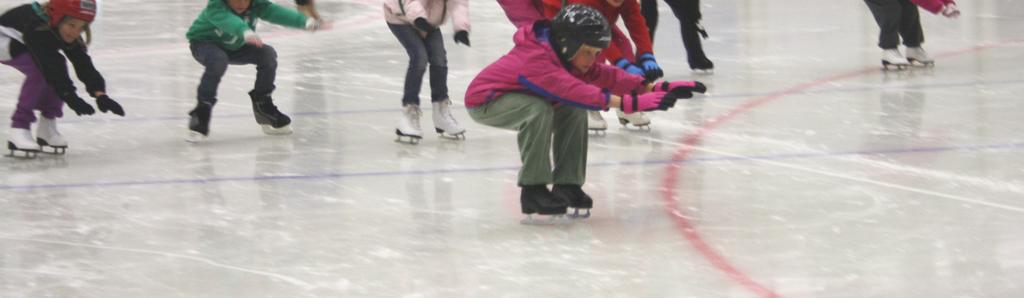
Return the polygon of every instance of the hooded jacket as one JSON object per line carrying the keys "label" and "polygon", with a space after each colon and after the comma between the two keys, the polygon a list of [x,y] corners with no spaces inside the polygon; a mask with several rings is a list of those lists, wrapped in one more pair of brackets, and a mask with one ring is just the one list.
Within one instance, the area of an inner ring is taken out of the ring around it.
{"label": "hooded jacket", "polygon": [[[48,85],[53,88],[59,97],[66,101],[75,95],[76,89],[69,75],[67,61],[71,62],[77,76],[85,85],[90,97],[99,91],[105,91],[105,80],[96,69],[89,55],[84,41],[80,38],[70,43],[65,43],[59,36],[55,29],[49,27],[49,17],[37,2],[16,7],[0,15],[0,52],[0,61],[5,61],[26,53],[30,54],[36,66],[42,73]],[[60,52],[64,53],[63,57]]]}
{"label": "hooded jacket", "polygon": [[584,73],[569,70],[561,61],[549,42],[550,30],[550,21],[540,21],[531,26],[521,27],[515,34],[513,38],[515,44],[512,50],[482,70],[470,83],[465,98],[465,103],[468,108],[475,108],[497,99],[504,94],[512,92],[530,94],[547,99],[553,103],[566,104],[589,110],[605,110],[609,108],[608,104],[610,95],[628,94],[634,91],[643,92],[644,78],[630,74],[618,68],[607,65],[598,60]]}
{"label": "hooded jacket", "polygon": [[252,0],[249,8],[241,14],[236,14],[224,0],[209,0],[206,7],[194,21],[186,34],[186,36],[190,43],[199,42],[214,42],[226,50],[234,51],[242,47],[245,43],[245,35],[254,33],[257,19],[263,19],[272,23],[295,28],[304,28],[308,21],[307,17],[298,12],[273,3],[269,0]]}

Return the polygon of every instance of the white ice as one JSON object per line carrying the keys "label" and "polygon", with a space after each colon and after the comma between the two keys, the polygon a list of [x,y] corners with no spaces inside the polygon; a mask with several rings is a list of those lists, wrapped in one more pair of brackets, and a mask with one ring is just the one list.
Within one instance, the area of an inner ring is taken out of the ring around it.
{"label": "white ice", "polygon": [[[466,141],[450,141],[428,134],[417,147],[393,142],[407,55],[385,25],[378,0],[318,0],[322,15],[336,22],[333,30],[313,34],[266,25],[259,30],[280,54],[275,101],[294,119],[292,136],[266,136],[254,122],[247,96],[255,68],[232,66],[223,80],[208,142],[196,145],[182,141],[202,68],[190,56],[184,34],[205,0],[106,0],[91,53],[106,78],[110,94],[125,106],[127,118],[103,114],[80,118],[67,111],[59,126],[71,145],[66,156],[0,160],[0,297],[497,297],[1024,297],[1024,102],[1024,2],[1009,0],[961,1],[962,17],[950,20],[921,11],[928,49],[937,66],[898,72],[881,72],[876,26],[863,1],[703,1],[704,24],[712,36],[704,45],[717,70],[710,75],[689,72],[674,17],[663,1],[654,50],[669,79],[697,79],[710,85],[712,95],[683,102],[669,112],[654,113],[651,132],[611,127],[605,137],[591,137],[586,189],[595,199],[592,219],[567,226],[521,226],[516,175],[519,164],[514,133],[473,123],[461,103],[466,87],[477,72],[510,49],[513,28],[494,1],[472,0],[472,48],[452,43],[450,26],[444,27],[455,116],[468,129]],[[0,67],[0,126],[8,127],[23,75],[9,67]],[[27,0],[2,0],[7,8]],[[422,124],[431,132],[429,110]],[[430,98],[426,82],[421,97]]]}

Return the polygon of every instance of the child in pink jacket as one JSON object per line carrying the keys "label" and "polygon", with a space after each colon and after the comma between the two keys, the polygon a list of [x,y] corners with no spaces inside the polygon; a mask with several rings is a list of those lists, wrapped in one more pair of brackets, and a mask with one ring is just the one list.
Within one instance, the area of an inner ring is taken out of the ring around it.
{"label": "child in pink jacket", "polygon": [[[878,46],[883,49],[882,58],[882,65],[887,68],[891,65],[901,70],[913,63],[917,63],[921,65],[933,65],[934,61],[921,47],[924,37],[916,4],[933,13],[942,13],[945,17],[956,18],[960,13],[953,0],[865,0],[880,29],[879,41]],[[906,56],[900,53],[898,47],[901,36],[906,47]]]}
{"label": "child in pink jacket", "polygon": [[423,137],[419,122],[421,113],[419,94],[421,89],[423,75],[429,69],[429,77],[431,92],[431,98],[435,131],[443,137],[462,139],[465,131],[450,114],[450,104],[447,85],[447,59],[442,34],[438,27],[451,17],[454,28],[454,42],[470,46],[469,36],[470,26],[468,11],[468,0],[385,0],[383,7],[388,27],[405,49],[410,59],[405,78],[402,102],[403,114],[396,129],[399,140],[406,139],[409,143],[416,144]]}
{"label": "child in pink jacket", "polygon": [[[520,156],[523,165],[518,175],[522,212],[528,215],[536,213],[547,215],[565,214],[568,206],[576,208],[576,216],[587,217],[593,201],[581,188],[585,180],[587,152],[587,110],[606,110],[614,107],[627,113],[669,109],[677,99],[692,97],[692,92],[705,92],[704,84],[692,81],[645,83],[644,78],[598,61],[600,51],[608,46],[611,36],[609,25],[599,11],[585,5],[568,5],[551,21],[538,21],[534,25],[521,27],[514,37],[515,46],[510,52],[485,68],[470,82],[465,99],[470,116],[478,123],[517,131]],[[579,209],[586,209],[586,214],[580,216]],[[547,184],[555,184],[550,191]]]}

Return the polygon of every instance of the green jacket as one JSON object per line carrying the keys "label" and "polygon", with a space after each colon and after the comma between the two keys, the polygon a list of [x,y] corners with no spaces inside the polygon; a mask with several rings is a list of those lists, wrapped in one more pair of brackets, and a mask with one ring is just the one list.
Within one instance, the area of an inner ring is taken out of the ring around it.
{"label": "green jacket", "polygon": [[272,23],[295,28],[305,28],[307,17],[296,11],[275,4],[268,0],[252,0],[249,9],[241,14],[236,14],[227,4],[225,0],[209,0],[206,7],[195,20],[185,35],[190,43],[199,42],[213,42],[218,44],[226,50],[237,50],[245,44],[244,34],[248,31],[254,31],[256,19],[262,19]]}

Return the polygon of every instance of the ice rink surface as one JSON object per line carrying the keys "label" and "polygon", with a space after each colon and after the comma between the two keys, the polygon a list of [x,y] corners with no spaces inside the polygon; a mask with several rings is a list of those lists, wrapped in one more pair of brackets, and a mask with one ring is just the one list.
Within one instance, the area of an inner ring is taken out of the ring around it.
{"label": "ice rink surface", "polygon": [[[184,34],[205,1],[105,0],[91,53],[113,96],[125,106],[127,118],[103,114],[79,118],[68,110],[59,127],[71,144],[67,156],[0,160],[0,297],[961,297],[1024,297],[1024,70],[1024,2],[1009,0],[962,1],[962,18],[953,21],[921,11],[927,49],[937,60],[935,67],[888,73],[880,70],[877,28],[863,1],[703,0],[704,24],[711,34],[704,47],[716,65],[715,74],[694,74],[688,70],[674,17],[663,1],[654,50],[669,79],[696,79],[709,84],[712,95],[683,102],[668,112],[654,113],[651,132],[620,128],[610,112],[608,135],[590,138],[587,191],[596,199],[593,218],[565,226],[521,226],[515,173],[519,166],[514,133],[473,123],[462,104],[465,88],[478,71],[511,48],[512,27],[494,0],[471,0],[472,48],[452,43],[450,26],[444,26],[455,117],[468,128],[466,141],[450,141],[429,133],[417,147],[393,142],[407,55],[386,26],[377,0],[319,0],[321,13],[336,23],[332,30],[313,34],[266,25],[258,30],[279,53],[276,103],[294,119],[292,136],[265,136],[254,122],[248,98],[256,70],[232,65],[222,83],[208,142],[196,145],[182,141],[201,69],[188,52]],[[23,76],[4,66],[0,72],[0,122],[6,132]],[[1,0],[5,9],[23,1]],[[422,125],[431,128],[428,108]]]}

